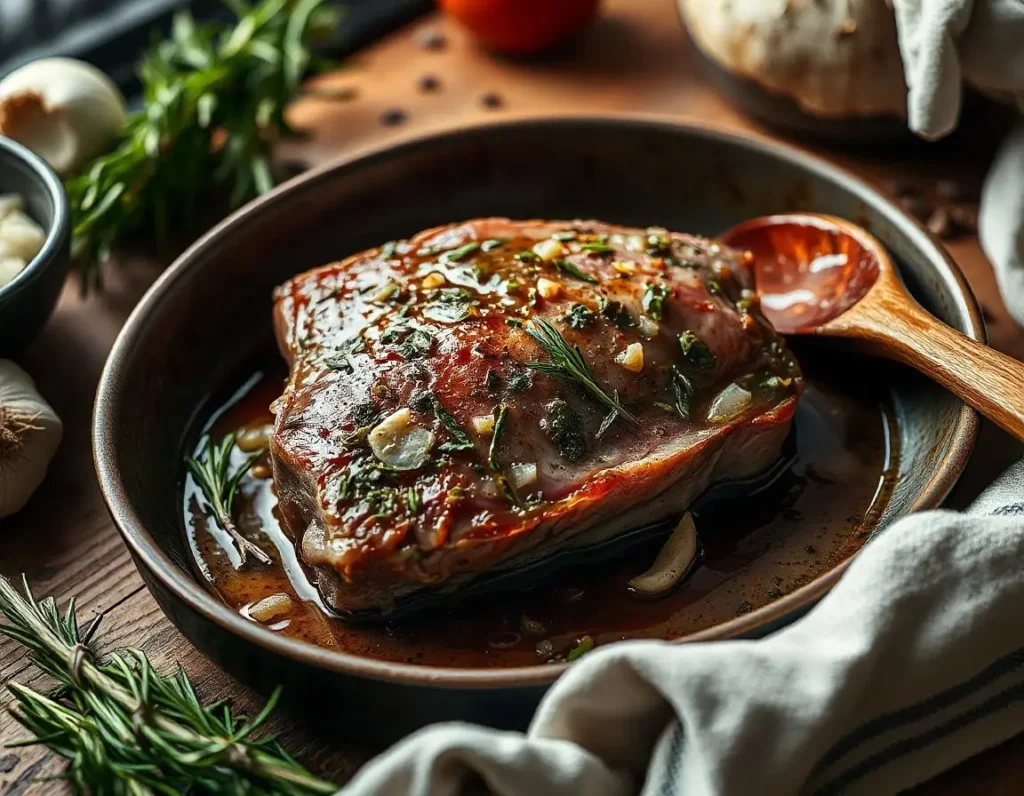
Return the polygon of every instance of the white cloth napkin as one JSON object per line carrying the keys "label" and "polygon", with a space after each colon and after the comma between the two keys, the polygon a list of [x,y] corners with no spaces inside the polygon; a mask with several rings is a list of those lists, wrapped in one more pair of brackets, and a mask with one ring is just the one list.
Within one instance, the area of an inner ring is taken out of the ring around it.
{"label": "white cloth napkin", "polygon": [[[908,91],[908,117],[911,130],[926,138],[938,138],[950,132],[959,120],[964,80],[981,91],[1014,103],[1024,110],[1024,3],[1020,0],[893,0]],[[1019,323],[1024,324],[1024,122],[1020,122],[1001,146],[984,184],[979,217],[979,234],[983,248],[993,264],[1007,307]]]}
{"label": "white cloth napkin", "polygon": [[[461,724],[437,725],[416,733],[367,765],[342,792],[346,796],[456,796],[477,776],[498,796],[622,796],[640,792],[646,796],[888,794],[913,786],[1024,729],[1024,461],[993,485],[965,515],[939,510],[913,516],[884,531],[859,554],[836,588],[802,619],[764,639],[679,645],[631,641],[594,651],[572,666],[547,694],[527,734],[502,732]],[[1024,105],[1024,0],[894,0],[907,82],[910,127],[931,139],[950,132],[958,121],[963,80]],[[1002,146],[983,190],[979,232],[1012,313],[1024,324],[1024,122]]]}
{"label": "white cloth napkin", "polygon": [[673,645],[659,642],[628,642],[596,650],[574,664],[547,694],[527,734],[509,733],[461,724],[440,724],[414,734],[371,763],[341,792],[346,796],[455,796],[475,772],[497,796],[622,796],[639,792],[652,796],[812,794],[889,794],[921,782],[1024,729],[1024,466],[1021,462],[993,486],[964,514],[938,510],[912,516],[884,531],[859,554],[836,588],[802,619],[765,639]]}

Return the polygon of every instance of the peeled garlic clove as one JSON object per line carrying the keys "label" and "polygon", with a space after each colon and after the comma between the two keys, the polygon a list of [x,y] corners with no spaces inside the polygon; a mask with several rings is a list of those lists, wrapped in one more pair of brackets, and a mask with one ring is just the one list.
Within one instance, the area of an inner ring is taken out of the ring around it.
{"label": "peeled garlic clove", "polygon": [[84,163],[102,153],[122,127],[126,115],[123,97],[115,84],[101,71],[86,62],[65,58],[47,58],[32,62],[16,70],[0,81],[0,133],[18,141],[39,154],[62,176],[70,176]]}
{"label": "peeled garlic clove", "polygon": [[0,221],[14,210],[23,210],[23,201],[21,196],[17,194],[0,194]]}
{"label": "peeled garlic clove", "polygon": [[376,457],[390,467],[400,470],[408,470],[417,469],[426,463],[435,438],[432,432],[414,424],[409,408],[402,408],[395,412],[370,431],[367,438],[370,446]]}
{"label": "peeled garlic clove", "polygon": [[730,384],[716,397],[708,411],[708,420],[715,423],[726,422],[739,416],[751,405],[753,398],[751,393],[735,384]]}
{"label": "peeled garlic clove", "polygon": [[4,218],[0,219],[0,257],[16,257],[28,262],[35,258],[45,243],[45,232],[38,224],[22,212],[15,209],[8,213]]}
{"label": "peeled garlic clove", "polygon": [[264,623],[276,618],[292,610],[294,603],[290,596],[284,593],[277,593],[264,598],[253,604],[248,609],[248,616],[256,621]]}
{"label": "peeled garlic clove", "polygon": [[10,282],[25,268],[27,264],[23,259],[16,257],[12,257],[0,256],[0,288]]}
{"label": "peeled garlic clove", "polygon": [[698,546],[696,530],[691,514],[687,512],[659,552],[652,566],[645,572],[629,581],[630,590],[643,597],[661,597],[678,586],[692,569],[698,557]]}

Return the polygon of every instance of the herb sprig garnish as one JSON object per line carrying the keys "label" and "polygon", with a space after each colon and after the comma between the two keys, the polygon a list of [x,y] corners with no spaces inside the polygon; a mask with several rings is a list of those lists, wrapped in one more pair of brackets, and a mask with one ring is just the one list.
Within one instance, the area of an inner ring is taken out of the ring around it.
{"label": "herb sprig garnish", "polygon": [[578,346],[570,345],[555,327],[548,321],[542,318],[533,318],[525,330],[542,348],[549,357],[549,361],[543,362],[534,361],[526,363],[530,369],[552,376],[580,388],[593,399],[615,412],[633,425],[638,425],[637,419],[624,408],[616,394],[610,393],[598,384],[589,366],[584,359]]}
{"label": "herb sprig garnish", "polygon": [[232,515],[233,502],[241,480],[262,454],[258,452],[251,455],[232,474],[231,469],[231,454],[235,441],[235,433],[229,433],[216,445],[210,436],[198,457],[189,457],[186,462],[188,468],[202,492],[212,511],[215,522],[232,537],[236,543],[242,567],[246,564],[248,553],[264,564],[271,564],[271,558],[259,547],[247,539],[237,530]]}
{"label": "herb sprig garnish", "polygon": [[114,246],[135,232],[164,245],[172,233],[189,231],[196,224],[195,211],[209,195],[225,194],[232,209],[275,185],[269,159],[275,142],[292,132],[284,117],[286,106],[297,94],[310,59],[309,42],[315,35],[331,30],[338,21],[338,8],[325,6],[324,0],[263,0],[252,5],[228,0],[224,3],[238,16],[235,26],[216,24],[198,25],[186,11],[176,16],[170,37],[155,44],[144,57],[139,70],[145,107],[129,115],[113,150],[93,161],[66,184],[74,219],[73,250],[80,265],[83,291],[102,285],[102,267]]}
{"label": "herb sprig garnish", "polygon": [[474,445],[472,439],[466,430],[460,425],[455,417],[445,409],[436,396],[431,393],[429,397],[429,402],[436,416],[445,427],[453,439],[438,446],[438,450],[442,452],[453,452],[472,449]]}
{"label": "herb sprig garnish", "polygon": [[52,598],[36,601],[23,578],[24,597],[7,578],[0,576],[0,613],[6,618],[0,633],[26,648],[34,664],[57,682],[58,692],[48,696],[14,682],[7,683],[16,701],[10,712],[34,737],[6,744],[11,747],[41,744],[70,762],[63,776],[77,793],[138,795],[198,792],[213,794],[285,794],[292,796],[335,793],[338,786],[315,777],[287,754],[273,738],[253,739],[254,734],[266,721],[280,697],[276,690],[260,713],[251,720],[232,713],[229,705],[221,700],[204,708],[184,670],[172,676],[158,674],[140,649],[114,653],[101,663],[89,647],[99,623],[100,615],[80,631],[72,598],[63,617]]}

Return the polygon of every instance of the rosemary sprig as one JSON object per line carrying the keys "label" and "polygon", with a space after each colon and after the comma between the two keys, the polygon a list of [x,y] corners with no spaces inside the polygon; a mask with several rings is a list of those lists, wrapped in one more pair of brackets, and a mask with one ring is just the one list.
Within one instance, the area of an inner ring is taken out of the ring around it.
{"label": "rosemary sprig", "polygon": [[261,548],[247,539],[236,528],[232,514],[233,501],[241,480],[261,455],[258,451],[248,457],[238,469],[231,473],[231,454],[235,441],[235,433],[229,433],[216,445],[210,436],[199,457],[188,457],[186,464],[204,495],[213,513],[213,518],[234,540],[237,545],[241,565],[245,565],[248,553],[264,564],[271,564],[271,559]]}
{"label": "rosemary sprig", "polygon": [[571,262],[563,259],[558,259],[553,261],[556,269],[582,281],[593,284],[598,284],[598,279],[584,272]]}
{"label": "rosemary sprig", "polygon": [[598,384],[589,366],[584,359],[578,346],[570,345],[550,322],[542,318],[534,318],[524,330],[540,344],[549,358],[549,362],[528,362],[527,366],[531,369],[554,377],[581,388],[595,400],[625,419],[633,425],[638,425],[637,419],[625,409],[615,394],[607,391]]}
{"label": "rosemary sprig", "polygon": [[41,744],[70,761],[63,776],[78,793],[140,796],[187,793],[284,795],[331,794],[338,786],[315,777],[287,754],[273,738],[252,739],[254,732],[267,720],[280,696],[276,690],[260,713],[251,720],[232,714],[228,703],[219,701],[204,708],[184,670],[170,676],[158,674],[142,650],[116,652],[100,663],[89,645],[99,623],[99,615],[80,632],[73,598],[62,617],[52,597],[37,602],[23,577],[23,596],[6,577],[0,576],[0,611],[7,623],[0,625],[0,633],[25,647],[36,666],[58,683],[58,691],[48,696],[13,682],[6,685],[17,700],[10,713],[35,737],[8,744],[13,747]]}
{"label": "rosemary sprig", "polygon": [[274,186],[269,157],[277,139],[292,132],[284,118],[285,106],[296,94],[310,60],[308,45],[312,37],[333,27],[338,21],[337,8],[324,6],[325,0],[262,0],[252,5],[241,0],[224,0],[237,17],[236,25],[198,25],[186,11],[175,17],[171,37],[152,46],[139,67],[145,107],[129,115],[112,151],[94,160],[66,184],[73,211],[74,227],[73,249],[81,270],[83,291],[102,285],[102,267],[115,245],[137,232],[164,246],[173,232],[186,232],[196,224],[195,210],[223,189],[232,209]]}

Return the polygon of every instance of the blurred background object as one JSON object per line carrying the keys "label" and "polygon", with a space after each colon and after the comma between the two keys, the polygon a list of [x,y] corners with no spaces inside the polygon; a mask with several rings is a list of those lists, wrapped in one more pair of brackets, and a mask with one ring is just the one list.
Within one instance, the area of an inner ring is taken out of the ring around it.
{"label": "blurred background object", "polygon": [[580,31],[597,13],[601,0],[438,0],[439,7],[461,23],[484,45],[496,51],[519,54],[539,52],[556,46]]}
{"label": "blurred background object", "polygon": [[[189,7],[199,20],[230,19],[231,15],[221,0],[0,0],[0,77],[34,59],[55,55],[79,58],[94,64],[111,76],[129,98],[139,90],[134,70],[139,56],[157,33],[169,30],[174,11]],[[331,56],[343,55],[377,38],[432,8],[432,0],[344,0],[345,19],[326,50]]]}

